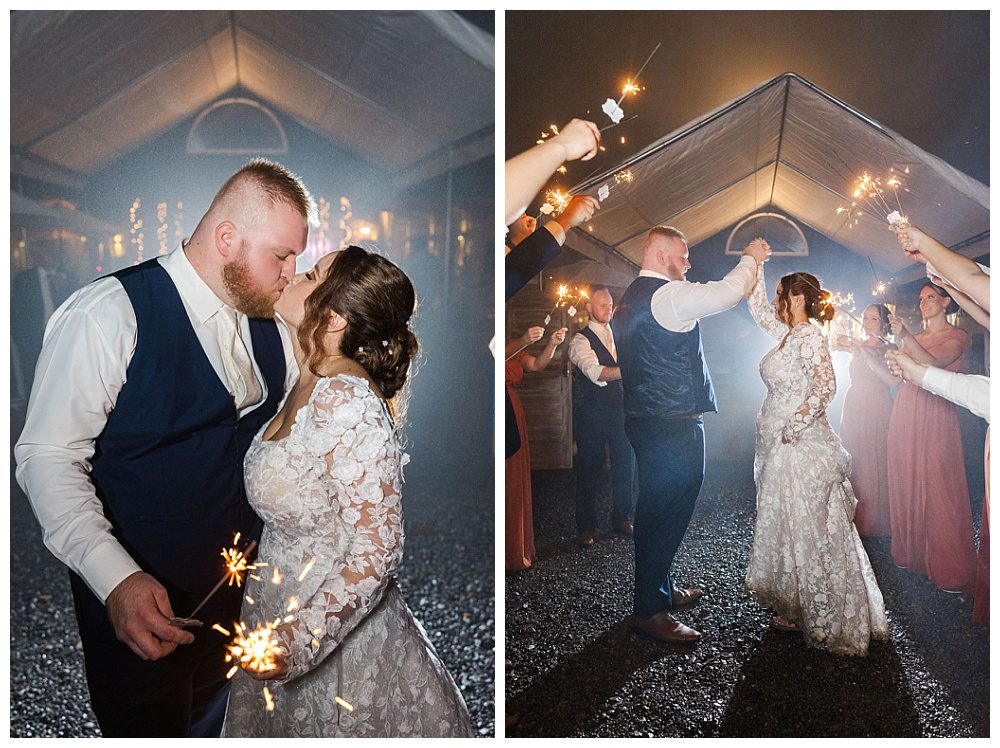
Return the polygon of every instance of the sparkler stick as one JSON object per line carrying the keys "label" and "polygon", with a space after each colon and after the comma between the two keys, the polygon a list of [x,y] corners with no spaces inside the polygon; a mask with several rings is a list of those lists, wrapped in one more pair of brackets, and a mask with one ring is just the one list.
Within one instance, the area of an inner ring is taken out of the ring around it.
{"label": "sparkler stick", "polygon": [[[552,315],[558,308],[569,305],[567,311],[570,316],[574,316],[577,311],[575,305],[589,299],[589,296],[585,290],[578,287],[571,290],[567,284],[561,283],[557,288],[557,300],[553,307],[544,319],[544,327],[546,327],[551,323]],[[531,341],[522,346],[505,358],[505,362],[508,361],[536,341]]]}
{"label": "sparkler stick", "polygon": [[[182,628],[189,626],[202,626],[201,622],[196,620],[195,616],[215,593],[228,581],[232,585],[234,579],[238,579],[241,572],[256,566],[246,564],[247,557],[257,545],[257,541],[251,541],[245,550],[240,552],[233,548],[223,550],[221,554],[227,561],[227,567],[224,574],[212,589],[195,608],[187,618],[175,617],[169,620],[172,625]],[[239,532],[234,538],[234,543],[239,539]]]}
{"label": "sparkler stick", "polygon": [[[662,42],[658,42],[656,46],[649,55],[646,60],[635,75],[634,81],[631,80],[633,89],[635,85],[634,82],[638,80],[641,74],[649,62],[658,50],[662,44]],[[629,91],[629,85],[626,86],[617,102],[618,106]]]}
{"label": "sparkler stick", "polygon": [[619,122],[610,124],[599,129],[599,132],[604,132],[617,126],[628,122],[638,117],[640,115],[636,114],[630,117]]}

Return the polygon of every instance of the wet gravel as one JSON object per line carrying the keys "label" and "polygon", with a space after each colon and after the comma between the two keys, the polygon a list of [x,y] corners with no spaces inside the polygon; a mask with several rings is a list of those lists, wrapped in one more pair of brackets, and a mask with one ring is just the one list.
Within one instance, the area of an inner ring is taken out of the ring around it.
{"label": "wet gravel", "polygon": [[[508,574],[506,582],[506,735],[513,737],[536,736],[670,737],[717,736],[772,737],[989,736],[989,627],[971,623],[972,596],[943,593],[922,578],[894,567],[887,539],[864,541],[885,598],[891,632],[890,642],[873,642],[867,658],[835,656],[805,646],[799,634],[776,631],[767,626],[771,615],[751,602],[740,590],[752,541],[755,495],[752,482],[707,483],[673,569],[678,583],[701,585],[708,594],[699,604],[677,616],[704,634],[695,648],[665,644],[638,637],[622,624],[631,611],[633,560],[632,539],[605,532],[589,550],[574,546],[572,471],[542,471],[533,473],[536,540],[539,559],[530,570]],[[602,493],[607,510],[608,486]]]}
{"label": "wet gravel", "polygon": [[[492,467],[478,466],[462,485],[438,486],[434,493],[419,490],[422,481],[407,474],[407,489],[404,493],[407,528],[406,555],[399,577],[399,585],[412,611],[427,631],[439,655],[455,678],[469,707],[475,732],[483,737],[494,736],[494,552]],[[10,664],[11,676],[10,728],[12,737],[97,737],[101,733],[91,709],[84,673],[83,658],[66,570],[42,545],[40,531],[25,497],[11,480],[11,514]],[[452,518],[471,512],[476,521],[456,522]]]}

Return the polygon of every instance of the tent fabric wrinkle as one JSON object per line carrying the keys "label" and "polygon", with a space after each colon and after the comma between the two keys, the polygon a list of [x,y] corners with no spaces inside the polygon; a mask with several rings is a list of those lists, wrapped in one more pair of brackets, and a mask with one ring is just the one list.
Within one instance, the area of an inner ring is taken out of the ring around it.
{"label": "tent fabric wrinkle", "polygon": [[[641,265],[641,245],[650,226],[669,223],[685,233],[692,247],[759,210],[773,208],[894,271],[909,265],[887,224],[885,207],[852,197],[855,180],[865,171],[885,181],[895,174],[902,181],[897,198],[887,185],[884,196],[890,210],[898,209],[926,231],[952,247],[977,239],[961,251],[988,246],[989,216],[989,188],[791,72],[765,82],[674,131],[619,164],[579,183],[571,192],[596,196],[600,187],[607,184],[611,191],[584,233]],[[632,182],[616,181],[616,175],[631,171]],[[580,242],[581,230],[575,229],[566,243]]]}

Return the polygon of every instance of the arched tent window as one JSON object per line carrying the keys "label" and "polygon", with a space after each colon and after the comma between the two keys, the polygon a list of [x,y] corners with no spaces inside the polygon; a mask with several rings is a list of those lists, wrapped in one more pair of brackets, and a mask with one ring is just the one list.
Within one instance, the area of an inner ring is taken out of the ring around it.
{"label": "arched tent window", "polygon": [[288,150],[288,141],[283,127],[278,119],[268,108],[256,101],[245,98],[227,98],[214,102],[197,116],[188,133],[186,149],[189,154],[285,154]]}

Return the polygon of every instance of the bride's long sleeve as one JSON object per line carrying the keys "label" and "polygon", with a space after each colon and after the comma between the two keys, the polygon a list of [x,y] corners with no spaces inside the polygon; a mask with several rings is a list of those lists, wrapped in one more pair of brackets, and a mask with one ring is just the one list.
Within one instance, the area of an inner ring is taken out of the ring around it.
{"label": "bride's long sleeve", "polygon": [[329,515],[316,517],[317,523],[340,524],[340,531],[346,533],[345,553],[331,562],[317,592],[294,613],[296,619],[280,627],[287,648],[288,681],[318,666],[379,603],[402,559],[403,535],[401,508],[401,468],[404,461],[381,401],[370,392],[352,384],[334,379],[309,405],[312,432],[308,442],[322,458],[322,475],[315,476],[321,491],[329,496]]}
{"label": "bride's long sleeve", "polygon": [[748,298],[748,305],[751,315],[762,331],[780,341],[788,332],[788,326],[777,319],[773,308],[768,299],[763,273],[763,263],[758,263],[756,281],[751,294]]}
{"label": "bride's long sleeve", "polygon": [[792,443],[798,440],[804,430],[824,414],[836,391],[836,380],[828,342],[821,330],[815,326],[802,324],[796,327],[791,334],[788,345],[797,346],[799,358],[809,381],[809,388],[803,403],[783,427],[782,436],[785,442]]}

